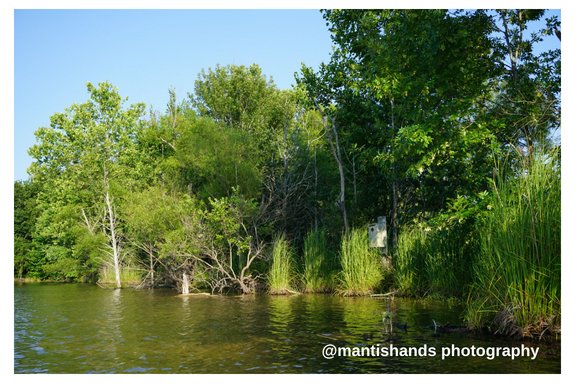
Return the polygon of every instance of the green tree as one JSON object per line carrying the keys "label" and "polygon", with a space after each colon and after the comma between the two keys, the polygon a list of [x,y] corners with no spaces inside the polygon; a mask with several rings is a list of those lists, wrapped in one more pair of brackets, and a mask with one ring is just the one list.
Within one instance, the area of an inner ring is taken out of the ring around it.
{"label": "green tree", "polygon": [[491,137],[490,132],[476,122],[478,101],[486,94],[487,81],[493,74],[490,40],[490,20],[483,12],[470,12],[382,10],[374,11],[352,10],[324,11],[336,46],[330,62],[322,65],[317,73],[305,67],[300,80],[314,100],[324,109],[331,108],[334,124],[339,129],[343,173],[347,176],[346,190],[352,190],[354,213],[363,220],[387,212],[391,219],[392,233],[396,233],[401,216],[404,222],[423,214],[427,215],[441,210],[449,199],[475,188],[482,188],[489,173],[485,156]]}
{"label": "green tree", "polygon": [[260,261],[263,257],[263,244],[258,235],[259,219],[258,207],[253,200],[247,199],[234,190],[232,196],[215,199],[210,199],[209,204],[203,215],[205,225],[203,229],[202,256],[196,260],[202,263],[209,274],[208,283],[213,291],[222,291],[228,288],[235,288],[244,293],[254,293],[258,276],[253,274],[254,263]]}
{"label": "green tree", "polygon": [[258,152],[257,141],[252,133],[216,120],[207,114],[201,115],[193,108],[189,100],[178,104],[174,91],[169,91],[170,98],[165,115],[159,116],[153,114],[145,129],[141,133],[138,140],[144,151],[151,155],[150,162],[155,164],[155,176],[162,185],[175,191],[183,191],[196,194],[206,202],[209,196],[215,198],[230,195],[233,187],[238,187],[240,191],[248,196],[255,197],[259,194],[261,189],[263,169]]}
{"label": "green tree", "polygon": [[[245,169],[236,161],[233,174],[228,167],[218,161],[211,160],[218,170],[218,174],[210,177],[211,183],[217,182],[219,178],[225,178],[229,184],[238,179],[239,192],[247,197],[260,197],[267,212],[269,222],[273,222],[280,232],[299,232],[298,237],[303,236],[313,216],[310,208],[314,174],[310,165],[312,158],[310,128],[305,125],[313,121],[306,116],[307,107],[302,103],[302,89],[278,90],[272,81],[265,76],[258,65],[244,66],[225,66],[220,66],[201,73],[195,84],[195,93],[189,95],[190,104],[200,116],[210,118],[219,123],[219,130],[226,133],[226,140],[217,139],[224,134],[215,131],[205,130],[213,143],[223,142],[229,153],[222,154],[222,160],[229,156],[243,159]],[[183,154],[191,158],[184,163],[193,163],[192,159],[202,155],[203,150],[186,150]],[[206,147],[203,139],[196,140],[197,135],[190,135],[195,139],[188,140],[187,147]],[[249,191],[242,183],[252,181],[253,188]]]}
{"label": "green tree", "polygon": [[20,279],[26,276],[40,278],[41,256],[37,249],[37,244],[34,240],[34,237],[38,212],[36,201],[39,189],[37,184],[29,181],[16,181],[14,184],[14,276]]}
{"label": "green tree", "polygon": [[263,159],[267,159],[275,142],[275,132],[282,131],[282,106],[278,102],[279,92],[271,79],[266,78],[258,65],[254,64],[248,67],[231,65],[223,67],[221,65],[207,71],[202,71],[195,83],[195,93],[188,95],[192,105],[201,116],[207,116],[220,123],[233,128],[250,133],[256,142],[257,147]]}
{"label": "green tree", "polygon": [[498,135],[499,140],[503,145],[512,147],[525,161],[532,161],[537,144],[550,145],[551,136],[560,126],[560,93],[561,89],[560,74],[561,69],[560,49],[541,50],[538,45],[548,36],[555,34],[560,38],[560,23],[557,17],[546,18],[545,27],[535,30],[533,25],[544,18],[545,10],[500,10],[490,13],[494,38],[493,43],[498,74],[493,81],[493,97],[486,102],[486,122]]}
{"label": "green tree", "polygon": [[202,198],[227,196],[232,193],[233,188],[238,187],[240,192],[246,196],[255,197],[259,194],[261,187],[261,171],[257,165],[258,159],[252,148],[251,137],[246,132],[240,131],[224,126],[206,118],[190,116],[185,122],[186,126],[182,130],[182,134],[176,142],[174,158],[184,182]]}
{"label": "green tree", "polygon": [[201,204],[193,197],[187,194],[168,192],[157,186],[152,186],[144,190],[132,193],[124,203],[123,209],[126,228],[126,237],[142,256],[141,263],[147,266],[148,273],[145,279],[146,285],[151,286],[158,284],[175,284],[181,288],[185,288],[185,281],[194,275],[194,255],[199,255],[200,241],[203,232],[200,222],[202,215]]}
{"label": "green tree", "polygon": [[[52,222],[57,226],[63,223],[55,218],[66,208],[71,211],[70,220],[77,222],[81,219],[91,233],[101,232],[106,235],[111,256],[109,262],[114,269],[116,286],[120,288],[121,250],[121,238],[116,201],[124,190],[136,187],[146,181],[146,163],[141,161],[134,141],[144,112],[144,104],[135,104],[123,110],[123,100],[116,89],[108,83],[101,83],[97,86],[88,83],[87,88],[91,98],[86,103],[73,105],[63,113],[54,114],[51,118],[51,127],[36,130],[37,144],[30,149],[29,153],[35,160],[29,170],[33,180],[43,185],[40,200],[44,207],[41,215],[44,223]],[[74,243],[73,234],[64,228],[50,230],[50,225],[44,228],[45,235],[53,238],[60,250],[64,253],[70,252],[70,245]],[[68,242],[63,241],[63,237],[69,237]]]}

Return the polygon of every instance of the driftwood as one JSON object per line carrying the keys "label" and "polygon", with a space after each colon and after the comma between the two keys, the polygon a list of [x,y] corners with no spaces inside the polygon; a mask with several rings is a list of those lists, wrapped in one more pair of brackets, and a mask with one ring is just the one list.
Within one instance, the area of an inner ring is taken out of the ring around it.
{"label": "driftwood", "polygon": [[179,297],[199,296],[212,296],[212,294],[205,292],[193,292],[195,293],[182,294],[176,295]]}
{"label": "driftwood", "polygon": [[284,288],[283,290],[270,292],[271,295],[276,295],[274,296],[283,295],[300,295],[301,293],[290,289]]}
{"label": "driftwood", "polygon": [[382,294],[371,294],[370,297],[388,297],[396,295],[399,292],[395,290],[396,291],[392,291]]}

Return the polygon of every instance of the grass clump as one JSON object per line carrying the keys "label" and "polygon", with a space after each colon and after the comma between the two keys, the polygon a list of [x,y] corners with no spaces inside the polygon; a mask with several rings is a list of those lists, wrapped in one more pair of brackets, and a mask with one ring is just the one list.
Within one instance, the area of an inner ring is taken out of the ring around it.
{"label": "grass clump", "polygon": [[472,279],[472,268],[477,250],[474,234],[470,232],[472,219],[461,222],[450,220],[450,214],[440,216],[429,222],[403,228],[399,236],[395,256],[395,274],[397,287],[403,293],[416,296],[433,295],[443,297],[466,297],[467,287]]}
{"label": "grass clump", "polygon": [[[120,271],[120,278],[121,284],[123,288],[132,287],[138,287],[142,283],[143,275],[143,271],[139,269],[128,266],[124,266]],[[114,272],[112,268],[107,266],[103,266],[100,270],[99,277],[97,284],[100,286],[108,288],[115,288],[116,284]]]}
{"label": "grass clump", "polygon": [[295,290],[293,286],[294,277],[296,272],[293,262],[293,258],[289,243],[284,234],[282,234],[274,239],[272,251],[272,263],[268,277],[270,294],[284,294],[295,293]]}
{"label": "grass clump", "polygon": [[366,229],[353,229],[348,233],[343,235],[341,242],[340,260],[342,269],[339,275],[339,280],[338,293],[345,295],[366,295],[372,293],[382,280],[383,272],[383,265],[378,251],[374,248],[368,247],[368,237]]}
{"label": "grass clump", "polygon": [[475,270],[475,280],[468,300],[467,321],[473,327],[490,326],[495,333],[523,336],[542,335],[549,332],[559,332],[560,320],[560,222],[561,218],[560,203],[560,171],[558,154],[554,152],[546,154],[536,154],[529,165],[508,179],[501,172],[494,183],[494,189],[490,209],[478,226],[480,241],[480,255]]}
{"label": "grass clump", "polygon": [[328,248],[325,231],[320,229],[309,231],[304,240],[304,247],[303,251],[304,267],[302,278],[303,288],[305,292],[327,292],[332,289],[331,276],[331,268]]}
{"label": "grass clump", "polygon": [[425,273],[427,242],[427,235],[424,228],[417,226],[405,227],[398,236],[398,240],[394,259],[396,284],[398,289],[405,294],[414,295],[419,295],[425,291],[425,283],[423,277]]}

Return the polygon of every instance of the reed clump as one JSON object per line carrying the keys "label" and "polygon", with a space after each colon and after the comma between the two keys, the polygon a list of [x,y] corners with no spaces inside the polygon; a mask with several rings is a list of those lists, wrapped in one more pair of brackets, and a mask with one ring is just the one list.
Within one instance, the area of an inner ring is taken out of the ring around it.
{"label": "reed clump", "polygon": [[350,296],[371,294],[377,288],[381,281],[383,276],[383,264],[380,256],[377,250],[368,246],[368,238],[367,231],[362,228],[357,228],[342,236],[340,254],[341,270],[338,276],[339,282],[337,291],[341,294]]}
{"label": "reed clump", "polygon": [[332,272],[333,268],[328,247],[325,230],[319,229],[314,229],[307,234],[304,240],[303,253],[304,269],[302,275],[302,283],[304,292],[328,292],[333,289],[332,278]]}
{"label": "reed clump", "polygon": [[272,250],[272,262],[268,277],[269,287],[270,294],[280,295],[285,294],[296,293],[294,286],[294,278],[296,275],[296,270],[294,264],[292,251],[289,243],[284,234],[282,234],[274,238]]}
{"label": "reed clump", "polygon": [[476,252],[474,237],[470,232],[470,220],[452,223],[444,217],[441,216],[429,222],[405,227],[399,235],[395,256],[395,274],[397,287],[402,293],[417,296],[432,295],[446,297],[461,297],[466,295],[466,289],[472,278],[472,267]]}
{"label": "reed clump", "polygon": [[402,293],[410,295],[419,295],[425,292],[425,283],[423,278],[425,271],[427,252],[427,236],[426,229],[419,226],[404,227],[398,236],[398,240],[394,258],[395,270],[395,278],[397,287]]}
{"label": "reed clump", "polygon": [[[561,262],[560,233],[561,212],[560,207],[560,168],[558,152],[553,152],[535,154],[528,165],[518,171],[515,175],[507,176],[501,171],[494,182],[493,194],[489,210],[479,223],[477,230],[480,241],[480,254],[475,267],[474,280],[468,300],[466,318],[472,327],[487,326],[496,333],[509,335],[530,336],[560,332],[560,266]],[[510,168],[501,166],[500,170]]]}
{"label": "reed clump", "polygon": [[[131,288],[138,287],[142,283],[143,277],[143,272],[141,269],[130,266],[124,266],[120,272],[120,279],[122,283],[122,287],[125,288],[129,287]],[[110,288],[115,288],[116,284],[114,274],[111,267],[105,266],[100,269],[99,278],[97,282],[99,286]]]}

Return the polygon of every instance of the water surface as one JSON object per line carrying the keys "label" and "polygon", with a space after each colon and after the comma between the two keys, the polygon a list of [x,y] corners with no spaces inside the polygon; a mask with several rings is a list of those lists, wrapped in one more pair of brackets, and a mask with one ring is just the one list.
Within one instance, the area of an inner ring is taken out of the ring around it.
{"label": "water surface", "polygon": [[[457,333],[435,333],[432,324],[458,324],[462,308],[443,301],[420,301],[396,298],[392,303],[385,299],[365,298],[346,298],[327,295],[306,295],[286,297],[260,296],[179,296],[170,290],[108,290],[89,285],[75,284],[15,284],[14,369],[16,373],[560,373],[560,344],[538,344]],[[322,348],[327,344],[338,346],[387,346],[391,343],[397,346],[434,347],[438,352],[444,346],[517,346],[522,344],[541,347],[537,360],[500,358],[460,357],[443,361],[438,357],[337,357],[329,359],[322,358]],[[391,311],[395,326],[391,335],[382,329],[382,311]],[[407,323],[406,332],[399,327]]]}

